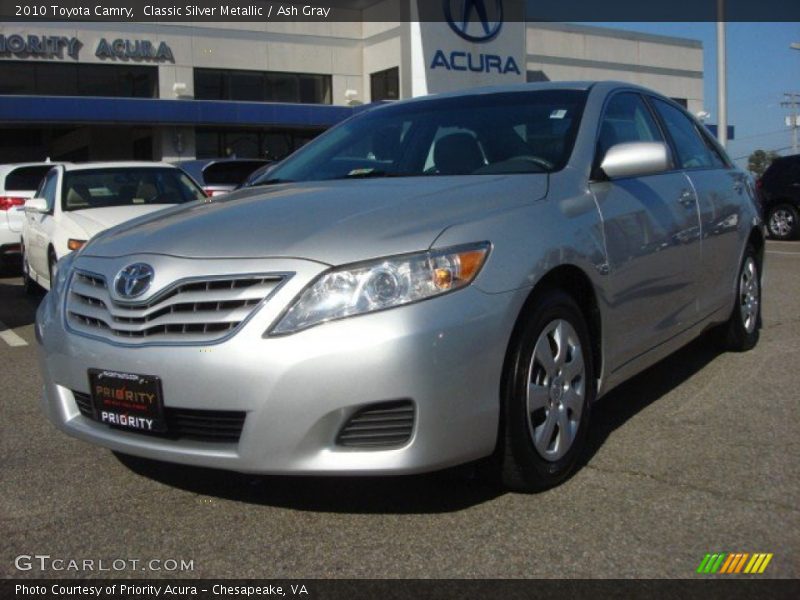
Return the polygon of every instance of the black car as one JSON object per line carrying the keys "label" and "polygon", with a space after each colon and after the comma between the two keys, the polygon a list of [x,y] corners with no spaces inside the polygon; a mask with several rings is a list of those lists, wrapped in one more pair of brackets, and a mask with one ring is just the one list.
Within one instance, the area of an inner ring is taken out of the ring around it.
{"label": "black car", "polygon": [[253,172],[272,163],[272,161],[261,159],[242,159],[220,158],[218,159],[198,159],[181,161],[174,163],[192,177],[203,189],[207,196],[211,197],[226,194],[240,186]]}
{"label": "black car", "polygon": [[800,154],[789,156],[781,157],[773,161],[757,184],[764,217],[766,222],[770,237],[774,239],[787,240],[797,238],[800,231]]}

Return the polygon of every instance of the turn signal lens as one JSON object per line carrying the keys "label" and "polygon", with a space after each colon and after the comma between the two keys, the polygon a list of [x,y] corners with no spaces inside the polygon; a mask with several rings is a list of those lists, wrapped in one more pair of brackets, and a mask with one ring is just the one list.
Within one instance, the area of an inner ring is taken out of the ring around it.
{"label": "turn signal lens", "polygon": [[69,239],[67,244],[70,251],[75,251],[81,249],[85,244],[87,240]]}

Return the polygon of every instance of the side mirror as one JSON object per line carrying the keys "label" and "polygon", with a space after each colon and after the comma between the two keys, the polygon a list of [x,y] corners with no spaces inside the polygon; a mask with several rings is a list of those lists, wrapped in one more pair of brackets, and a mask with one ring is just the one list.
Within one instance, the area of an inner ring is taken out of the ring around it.
{"label": "side mirror", "polygon": [[24,206],[25,212],[38,213],[49,213],[47,202],[45,198],[37,197],[39,198],[31,198],[26,201]]}
{"label": "side mirror", "polygon": [[669,152],[665,143],[661,142],[630,142],[615,145],[608,149],[599,167],[609,179],[632,177],[663,172],[669,170],[670,166]]}

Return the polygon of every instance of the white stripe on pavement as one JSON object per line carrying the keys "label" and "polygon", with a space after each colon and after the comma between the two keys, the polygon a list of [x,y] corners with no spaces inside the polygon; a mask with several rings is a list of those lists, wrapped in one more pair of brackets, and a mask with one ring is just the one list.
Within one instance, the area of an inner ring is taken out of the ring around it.
{"label": "white stripe on pavement", "polygon": [[23,346],[28,346],[27,342],[13,331],[6,326],[1,320],[0,323],[0,338],[4,341],[10,346],[14,347]]}
{"label": "white stripe on pavement", "polygon": [[766,250],[767,255],[768,254],[772,254],[791,255],[800,256],[800,252],[781,251],[771,250]]}

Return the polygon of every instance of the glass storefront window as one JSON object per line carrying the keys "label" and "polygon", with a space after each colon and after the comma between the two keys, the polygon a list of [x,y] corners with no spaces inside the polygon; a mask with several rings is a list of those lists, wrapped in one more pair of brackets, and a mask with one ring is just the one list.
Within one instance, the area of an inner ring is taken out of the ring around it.
{"label": "glass storefront window", "polygon": [[300,147],[318,135],[323,130],[313,130],[305,129],[299,130],[257,129],[234,130],[214,128],[196,128],[195,151],[197,159],[227,157],[281,160]]}
{"label": "glass storefront window", "polygon": [[157,67],[133,65],[75,64],[51,63],[34,63],[19,61],[0,61],[0,95],[86,96],[153,98],[158,97],[158,78]]}
{"label": "glass storefront window", "polygon": [[331,76],[327,75],[295,73],[211,69],[195,68],[194,73],[195,98],[202,100],[219,100],[331,104]]}
{"label": "glass storefront window", "polygon": [[399,69],[396,67],[371,74],[370,78],[371,88],[371,102],[386,100],[395,100],[399,99]]}

